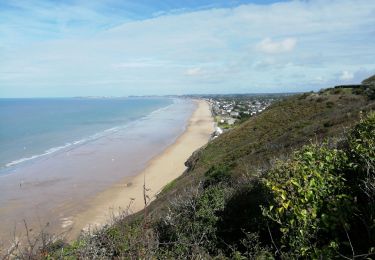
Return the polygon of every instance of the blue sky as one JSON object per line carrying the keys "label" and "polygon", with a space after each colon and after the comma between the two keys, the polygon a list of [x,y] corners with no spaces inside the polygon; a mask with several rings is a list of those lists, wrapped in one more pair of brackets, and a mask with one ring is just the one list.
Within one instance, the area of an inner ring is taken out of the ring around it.
{"label": "blue sky", "polygon": [[375,73],[375,0],[245,1],[202,1],[104,0],[37,1],[29,0],[0,0],[0,97],[32,97],[97,95],[111,96],[204,93],[254,93],[308,91],[339,84],[358,83],[364,78]]}

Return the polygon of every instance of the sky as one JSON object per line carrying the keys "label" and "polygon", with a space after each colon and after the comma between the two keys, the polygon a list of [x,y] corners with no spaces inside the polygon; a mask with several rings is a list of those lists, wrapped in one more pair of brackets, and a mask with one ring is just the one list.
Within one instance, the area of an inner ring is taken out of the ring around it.
{"label": "sky", "polygon": [[0,97],[58,97],[81,96],[113,96],[221,93],[265,93],[310,91],[341,84],[358,83],[375,72],[375,0],[295,0],[287,1],[265,0],[223,0],[219,1],[197,0],[168,0],[164,1],[142,0],[0,0]]}

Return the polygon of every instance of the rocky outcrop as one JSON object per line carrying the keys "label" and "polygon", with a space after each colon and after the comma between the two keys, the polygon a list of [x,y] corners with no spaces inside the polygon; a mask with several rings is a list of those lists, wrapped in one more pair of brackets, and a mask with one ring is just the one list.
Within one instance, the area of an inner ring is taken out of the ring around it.
{"label": "rocky outcrop", "polygon": [[206,146],[206,145],[193,152],[193,154],[189,157],[185,163],[185,165],[187,168],[184,173],[185,174],[189,173],[190,171],[194,170],[195,167],[198,161],[199,161],[200,155],[202,151]]}

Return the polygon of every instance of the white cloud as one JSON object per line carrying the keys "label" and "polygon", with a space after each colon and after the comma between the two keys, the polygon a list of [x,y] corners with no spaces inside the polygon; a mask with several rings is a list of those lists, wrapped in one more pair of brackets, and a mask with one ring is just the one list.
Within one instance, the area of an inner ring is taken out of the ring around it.
{"label": "white cloud", "polygon": [[286,38],[280,41],[274,41],[270,38],[266,38],[261,41],[261,42],[257,44],[257,49],[264,53],[273,54],[288,52],[292,51],[295,48],[297,41],[295,38]]}
{"label": "white cloud", "polygon": [[319,82],[324,82],[325,80],[322,76],[318,76],[314,79]]}
{"label": "white cloud", "polygon": [[361,68],[357,68],[350,70],[344,70],[339,73],[337,73],[335,78],[332,81],[334,85],[336,83],[341,84],[358,84],[363,80],[375,74],[375,68],[373,68],[369,70],[363,67],[359,67]]}
{"label": "white cloud", "polygon": [[[183,13],[174,13],[142,20],[117,20],[108,22],[119,26],[111,27],[95,27],[94,33],[79,33],[91,24],[93,19],[105,24],[112,18],[99,13],[92,13],[78,6],[74,16],[87,16],[85,24],[70,28],[68,22],[61,23],[68,28],[61,30],[57,38],[39,39],[39,34],[34,35],[34,31],[50,31],[53,23],[45,27],[39,25],[59,11],[54,9],[37,12],[41,17],[35,22],[33,18],[16,16],[11,13],[0,17],[0,96],[16,96],[20,93],[42,96],[47,88],[52,93],[68,96],[83,95],[106,95],[157,94],[203,92],[236,92],[237,88],[244,92],[291,91],[301,91],[326,86],[331,78],[339,83],[341,75],[349,81],[357,80],[356,71],[361,68],[366,71],[375,72],[375,36],[374,32],[375,16],[375,0],[317,0],[313,1],[291,1],[268,5],[243,5],[232,8],[219,8]],[[58,16],[64,21],[73,16],[62,13]],[[31,41],[24,31],[34,36]],[[300,74],[307,75],[302,78],[293,77]],[[32,21],[32,30],[26,25]],[[319,83],[318,76],[325,80]],[[344,67],[347,75],[341,73]],[[19,31],[16,38],[12,34]],[[350,72],[355,75],[350,80]],[[30,90],[28,94],[25,85]]]}
{"label": "white cloud", "polygon": [[344,70],[346,71],[342,71],[342,72],[339,78],[340,78],[340,80],[348,81],[353,79],[354,78],[354,74],[351,72]]}
{"label": "white cloud", "polygon": [[173,62],[164,60],[141,59],[134,59],[136,60],[131,60],[113,64],[113,67],[116,69],[120,69],[139,68],[148,68],[152,67],[156,68],[161,67],[175,66],[177,64],[173,64]]}
{"label": "white cloud", "polygon": [[204,72],[200,67],[196,67],[194,68],[190,68],[186,70],[184,74],[188,76],[199,76],[204,74]]}

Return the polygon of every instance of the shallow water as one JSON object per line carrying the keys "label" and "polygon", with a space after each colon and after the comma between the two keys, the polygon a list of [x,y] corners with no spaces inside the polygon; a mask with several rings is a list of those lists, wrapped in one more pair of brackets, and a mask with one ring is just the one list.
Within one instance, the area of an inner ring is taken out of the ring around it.
{"label": "shallow water", "polygon": [[188,121],[195,108],[195,104],[189,100],[175,100],[172,104],[168,105],[126,125],[99,137],[74,145],[65,148],[14,167],[11,173],[0,176],[0,233],[2,238],[11,237],[15,227],[22,233],[22,222],[24,218],[33,225],[42,226],[48,222],[54,231],[62,227],[69,228],[69,219],[76,214],[87,207],[87,203],[91,198],[125,177],[135,175],[145,168],[148,162],[176,140],[184,131]]}
{"label": "shallow water", "polygon": [[143,117],[158,109],[165,107],[173,102],[173,99],[161,98],[115,98],[111,99],[95,98],[47,98],[45,99],[0,99],[0,169],[4,170],[12,166],[41,157],[72,146],[81,144],[115,131],[131,122]]}

